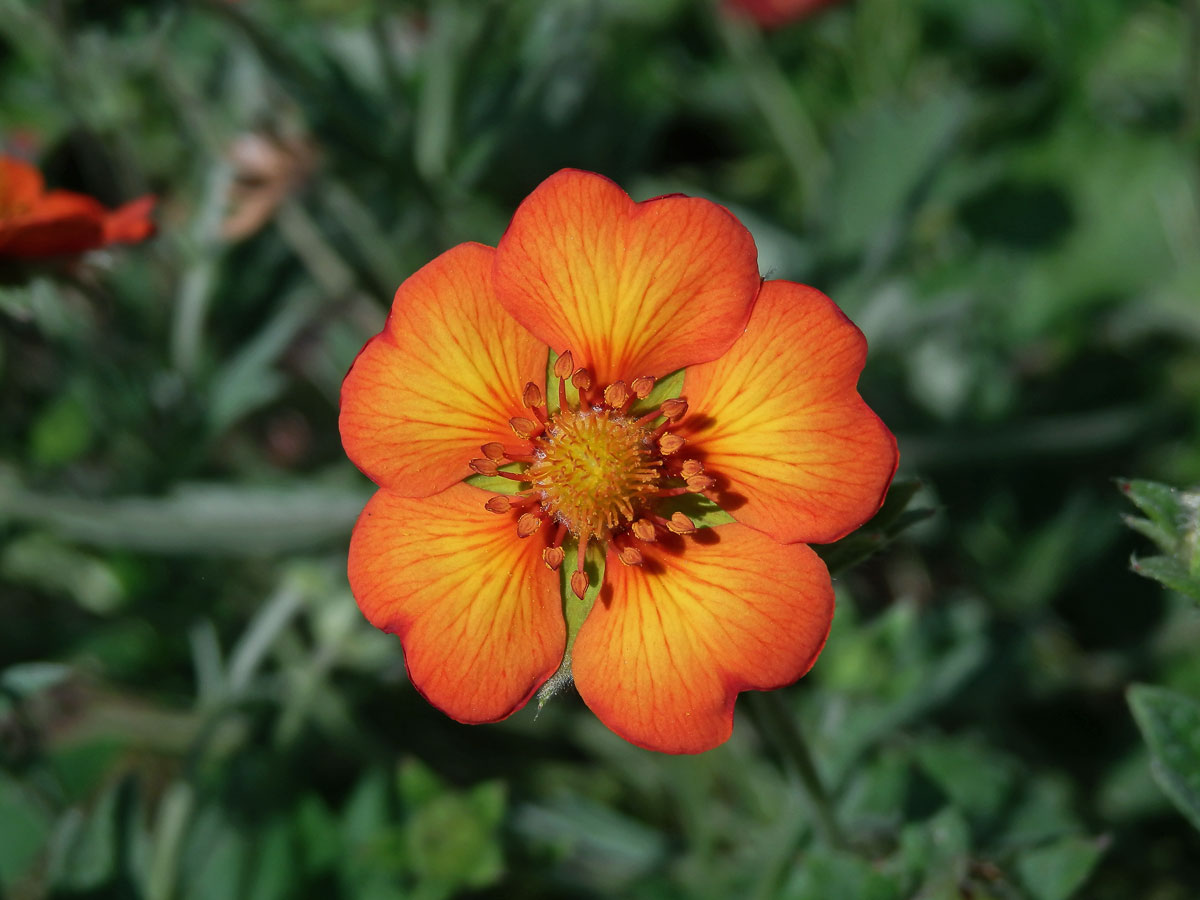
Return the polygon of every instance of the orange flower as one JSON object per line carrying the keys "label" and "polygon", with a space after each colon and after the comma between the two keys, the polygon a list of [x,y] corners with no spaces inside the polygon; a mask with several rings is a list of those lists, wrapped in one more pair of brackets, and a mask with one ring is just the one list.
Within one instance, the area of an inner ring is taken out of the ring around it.
{"label": "orange flower", "polygon": [[841,0],[726,0],[727,5],[748,15],[761,25],[767,27],[775,27],[806,18],[829,6],[841,2]]}
{"label": "orange flower", "polygon": [[150,196],[141,197],[111,212],[90,196],[60,190],[45,192],[42,175],[35,167],[14,158],[0,156],[0,257],[33,258],[76,254],[115,243],[130,243],[143,240],[153,233],[154,226],[150,216],[156,200]]}
{"label": "orange flower", "polygon": [[[855,391],[866,350],[863,336],[822,293],[795,283],[761,282],[752,236],[725,209],[708,201],[675,195],[637,203],[602,176],[567,169],[547,179],[521,204],[497,249],[468,243],[447,251],[401,284],[384,330],[366,344],[343,383],[340,428],[347,455],[380,487],[354,526],[348,576],[359,605],[372,624],[401,636],[411,681],[429,701],[460,722],[496,722],[522,706],[567,658],[580,695],[609,728],[638,746],[675,753],[706,751],[728,738],[737,693],[786,686],[807,672],[828,636],[834,597],[825,565],[803,541],[836,541],[878,510],[897,464],[895,439]],[[670,505],[691,493],[720,503],[737,521],[701,529]],[[572,597],[596,599],[576,635],[568,635],[563,606]],[[606,553],[602,588],[590,591],[583,558],[590,543]],[[648,401],[655,380],[685,367],[682,396]],[[464,479],[500,474],[517,493],[487,492]],[[560,591],[559,566],[570,572],[568,594]],[[561,353],[547,372],[549,347]]]}

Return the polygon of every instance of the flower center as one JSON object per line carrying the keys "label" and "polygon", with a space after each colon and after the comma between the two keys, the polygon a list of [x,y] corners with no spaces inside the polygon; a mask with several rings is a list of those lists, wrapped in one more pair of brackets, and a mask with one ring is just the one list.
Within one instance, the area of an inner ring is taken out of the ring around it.
{"label": "flower center", "polygon": [[535,491],[540,492],[543,508],[549,516],[566,525],[569,532],[581,538],[607,539],[618,526],[631,523],[638,512],[657,491],[662,462],[656,455],[649,439],[650,429],[610,409],[602,408],[597,410],[570,410],[556,414],[547,424],[534,462],[526,473]]}
{"label": "flower center", "polygon": [[[484,457],[471,460],[470,467],[481,475],[504,477],[528,486],[515,494],[493,496],[485,506],[495,514],[515,513],[517,537],[530,538],[547,522],[555,529],[541,556],[548,567],[557,570],[564,560],[563,543],[569,533],[577,542],[577,563],[570,580],[573,591],[582,599],[589,583],[584,567],[587,544],[593,540],[611,543],[624,565],[642,565],[643,559],[638,543],[654,543],[663,533],[688,534],[696,527],[681,511],[665,517],[654,510],[660,500],[688,493],[711,494],[715,484],[699,460],[683,458],[684,438],[670,430],[688,413],[687,399],[675,397],[640,415],[631,411],[635,404],[648,398],[656,382],[648,375],[595,390],[588,370],[574,367],[569,350],[556,359],[554,373],[558,381],[558,412],[550,413],[542,390],[532,382],[525,385],[522,400],[534,418],[515,417],[508,423],[522,446],[510,447],[495,441],[481,446]],[[570,404],[567,392],[568,380],[578,393],[578,405]],[[525,465],[521,472],[500,469],[509,462]]]}

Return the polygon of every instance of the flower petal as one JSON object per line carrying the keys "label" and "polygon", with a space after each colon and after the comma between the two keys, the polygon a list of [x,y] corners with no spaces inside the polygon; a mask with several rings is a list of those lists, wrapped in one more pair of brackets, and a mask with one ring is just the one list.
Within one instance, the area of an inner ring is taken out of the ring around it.
{"label": "flower petal", "polygon": [[895,438],[857,393],[856,384],[866,357],[866,339],[829,298],[813,288],[782,281],[765,283],[743,338],[720,360],[687,370],[683,389],[693,413],[683,427],[691,451],[702,460],[722,491],[721,505],[738,520],[784,542],[821,543],[835,541],[866,521],[879,509],[899,461]]}
{"label": "flower petal", "polygon": [[427,497],[472,474],[467,462],[480,455],[480,445],[493,441],[516,442],[507,420],[524,413],[520,400],[525,382],[544,383],[547,348],[518,325],[495,300],[491,287],[493,249],[477,244],[464,244],[451,249],[416,272],[399,287],[385,329],[365,346],[343,383],[339,424],[344,446],[350,459],[375,482],[404,496]]}
{"label": "flower petal", "polygon": [[0,218],[15,209],[27,208],[35,204],[44,191],[44,180],[40,172],[35,166],[14,157],[0,156]]}
{"label": "flower petal", "polygon": [[548,178],[521,204],[499,245],[496,257],[496,291],[501,302],[521,324],[557,351],[570,350],[578,364],[589,367],[598,385],[645,375],[661,376],[684,366],[715,359],[727,349],[744,327],[760,283],[755,245],[749,232],[724,208],[704,199],[673,195],[635,204],[623,190],[601,175],[565,169]]}
{"label": "flower petal", "polygon": [[488,494],[468,485],[457,485],[426,499],[403,498],[385,489],[377,492],[361,514],[351,538],[348,571],[351,588],[365,616],[377,627],[400,635],[410,680],[423,696],[454,719],[468,723],[497,721],[516,711],[557,668],[564,652],[565,636],[558,575],[541,563],[540,552],[547,544],[538,538],[517,539],[514,519],[485,511]]}
{"label": "flower petal", "polygon": [[152,195],[146,195],[132,201],[106,214],[104,222],[105,232],[104,239],[106,243],[136,243],[149,237],[156,231],[152,213],[158,199]]}
{"label": "flower petal", "polygon": [[808,671],[824,643],[832,621],[834,596],[826,567],[805,544],[782,545],[745,526],[734,524],[701,530],[692,536],[643,549],[644,565],[625,567],[610,553],[605,586],[574,643],[572,667],[579,692],[594,713],[616,734],[644,748],[673,753],[696,753],[713,748],[729,737],[737,692],[749,689],[774,689],[791,683]]}

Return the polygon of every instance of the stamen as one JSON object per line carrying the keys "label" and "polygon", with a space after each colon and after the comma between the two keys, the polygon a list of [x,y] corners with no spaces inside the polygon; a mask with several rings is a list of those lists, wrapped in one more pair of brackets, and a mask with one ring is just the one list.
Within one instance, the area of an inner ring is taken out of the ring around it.
{"label": "stamen", "polygon": [[656,534],[654,524],[649,520],[645,518],[639,518],[632,522],[630,529],[634,537],[645,542],[656,542]]}
{"label": "stamen", "polygon": [[574,368],[573,358],[569,350],[565,352],[557,358],[553,369],[555,376],[559,379],[558,390],[560,412],[568,409],[568,400],[566,390],[566,382],[570,378]]}
{"label": "stamen", "polygon": [[644,399],[649,396],[655,384],[655,377],[644,375],[635,378],[631,384],[631,388],[635,397],[640,400]]}
{"label": "stamen", "polygon": [[561,547],[547,547],[542,552],[543,561],[546,566],[553,571],[558,570],[564,559],[565,553]]}
{"label": "stamen", "polygon": [[611,408],[615,410],[619,410],[623,409],[630,395],[629,390],[623,381],[618,381],[609,385],[604,391],[603,395],[605,403]]}
{"label": "stamen", "polygon": [[533,513],[525,513],[518,519],[517,528],[518,537],[523,539],[529,537],[538,531],[543,521],[542,517]]}
{"label": "stamen", "polygon": [[541,424],[525,417],[512,417],[509,422],[510,426],[514,433],[519,439],[528,441],[543,430]]}
{"label": "stamen", "polygon": [[497,495],[489,499],[485,504],[485,508],[489,511],[498,514],[508,513],[515,505],[509,498],[502,495]]}
{"label": "stamen", "polygon": [[687,491],[694,493],[702,493],[712,489],[716,483],[714,479],[706,475],[696,475],[686,479]]}
{"label": "stamen", "polygon": [[478,458],[470,460],[468,464],[470,468],[480,475],[489,476],[495,476],[499,474],[499,469],[497,463],[489,459],[484,459]]}
{"label": "stamen", "polygon": [[703,473],[704,469],[703,463],[699,460],[695,459],[689,459],[682,461],[680,473],[683,478],[687,479]]}
{"label": "stamen", "polygon": [[688,407],[686,398],[679,397],[669,399],[663,402],[660,408],[661,414],[673,422],[677,421],[686,414]]}
{"label": "stamen", "polygon": [[503,445],[498,442],[489,442],[484,444],[479,447],[487,458],[497,463],[502,462],[505,458],[505,449]]}
{"label": "stamen", "polygon": [[553,370],[554,375],[561,380],[565,380],[569,379],[574,371],[574,364],[571,352],[568,350],[562,353],[556,360]]}
{"label": "stamen", "polygon": [[584,569],[587,545],[587,539],[581,537],[578,544],[577,567],[570,580],[572,590],[580,600],[583,600],[589,585],[589,577]]}
{"label": "stamen", "polygon": [[638,566],[642,565],[644,560],[642,554],[637,548],[629,546],[625,546],[618,549],[618,558],[625,566]]}
{"label": "stamen", "polygon": [[522,398],[523,405],[528,408],[535,409],[544,405],[544,396],[542,390],[533,382],[527,382],[524,388]]}
{"label": "stamen", "polygon": [[685,439],[676,434],[670,433],[666,433],[659,439],[658,444],[661,453],[665,456],[671,455],[679,451],[685,445]]}
{"label": "stamen", "polygon": [[590,390],[592,383],[592,378],[590,372],[585,368],[579,368],[573,375],[571,379],[572,385],[582,394]]}
{"label": "stamen", "polygon": [[696,532],[696,527],[692,521],[685,515],[681,512],[677,512],[673,513],[669,521],[665,523],[667,528],[674,533],[680,535],[687,535]]}

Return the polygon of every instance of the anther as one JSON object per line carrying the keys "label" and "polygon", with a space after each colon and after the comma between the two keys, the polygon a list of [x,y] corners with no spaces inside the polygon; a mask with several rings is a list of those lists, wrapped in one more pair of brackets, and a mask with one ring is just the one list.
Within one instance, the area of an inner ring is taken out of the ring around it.
{"label": "anther", "polygon": [[634,536],[639,539],[646,542],[654,542],[656,538],[655,528],[653,524],[650,520],[643,518],[639,518],[631,523],[630,529]]}
{"label": "anther", "polygon": [[702,474],[704,470],[703,464],[700,460],[694,459],[689,459],[682,462],[681,469],[681,476],[686,479]]}
{"label": "anther", "polygon": [[557,570],[561,565],[564,559],[565,553],[561,547],[547,547],[542,552],[542,557],[543,561],[548,568],[552,570]]}
{"label": "anther", "polygon": [[518,416],[510,419],[509,424],[515,435],[522,440],[527,440],[531,439],[541,426],[536,422],[528,418]]}
{"label": "anther", "polygon": [[500,473],[496,462],[488,459],[471,459],[468,466],[477,473],[486,476],[494,476]]}
{"label": "anther", "polygon": [[511,510],[514,505],[510,499],[501,495],[497,495],[489,499],[485,504],[485,508],[489,511],[498,514],[502,514]]}
{"label": "anther", "polygon": [[674,533],[680,535],[687,535],[696,532],[696,527],[692,521],[685,515],[681,512],[676,511],[672,515],[667,523],[667,528]]}
{"label": "anther", "polygon": [[522,400],[524,406],[531,409],[535,409],[542,406],[544,402],[544,396],[542,391],[534,382],[527,382],[524,387],[523,391]]}
{"label": "anther", "polygon": [[570,582],[572,590],[580,600],[584,599],[589,583],[588,575],[582,570],[577,570],[571,575]]}
{"label": "anther", "polygon": [[541,517],[532,513],[525,513],[518,519],[517,528],[517,534],[519,538],[527,538],[537,532],[543,521]]}
{"label": "anther", "polygon": [[592,378],[590,372],[584,368],[576,370],[571,379],[572,385],[581,393],[589,390],[592,384]]}
{"label": "anther", "polygon": [[715,480],[708,476],[702,474],[692,476],[686,479],[687,488],[688,492],[699,493],[712,489],[715,485]]}
{"label": "anther", "polygon": [[665,433],[659,440],[658,445],[661,453],[665,456],[671,455],[679,451],[685,445],[685,439],[673,433]]}
{"label": "anther", "polygon": [[568,350],[556,359],[553,372],[558,379],[558,403],[560,412],[569,408],[566,386],[574,369],[573,357]]}
{"label": "anther", "polygon": [[606,387],[603,394],[605,403],[614,410],[623,408],[629,397],[629,390],[623,381],[617,381]]}
{"label": "anther", "polygon": [[625,546],[618,550],[618,557],[623,564],[627,566],[639,566],[643,564],[643,555],[637,548]]}
{"label": "anther", "polygon": [[489,442],[481,445],[480,449],[487,458],[497,463],[502,462],[505,458],[505,448],[500,442]]}
{"label": "anther", "polygon": [[647,398],[653,389],[655,382],[655,377],[644,375],[635,378],[631,384],[631,388],[635,397],[640,400]]}
{"label": "anther", "polygon": [[688,408],[687,399],[680,397],[669,399],[663,402],[660,407],[660,413],[672,421],[677,421],[686,414]]}

